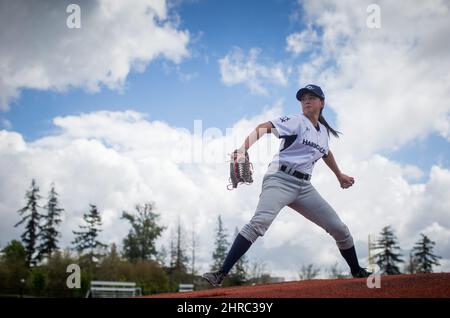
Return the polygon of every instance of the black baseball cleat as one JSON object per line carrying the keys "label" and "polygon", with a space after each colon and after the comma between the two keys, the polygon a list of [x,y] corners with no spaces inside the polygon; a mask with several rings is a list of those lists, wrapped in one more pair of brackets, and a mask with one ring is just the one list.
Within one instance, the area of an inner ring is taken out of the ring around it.
{"label": "black baseball cleat", "polygon": [[222,282],[226,275],[226,274],[223,273],[219,271],[217,272],[212,272],[203,274],[202,277],[209,282],[212,286],[217,287],[218,287],[222,286]]}
{"label": "black baseball cleat", "polygon": [[373,273],[371,272],[370,272],[365,269],[360,267],[356,272],[352,272],[352,276],[355,278],[364,278],[368,277]]}

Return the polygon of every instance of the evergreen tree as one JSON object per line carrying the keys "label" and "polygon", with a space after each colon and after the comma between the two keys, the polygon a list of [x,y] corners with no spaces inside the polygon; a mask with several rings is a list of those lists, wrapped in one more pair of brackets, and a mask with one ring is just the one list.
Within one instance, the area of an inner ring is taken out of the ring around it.
{"label": "evergreen tree", "polygon": [[44,223],[41,229],[40,235],[41,243],[38,247],[38,258],[42,259],[45,257],[50,257],[52,253],[58,249],[58,239],[59,233],[57,227],[61,222],[61,213],[65,210],[59,207],[58,196],[56,192],[54,184],[52,184],[48,199],[48,204],[44,207],[47,211],[47,214],[42,216]]}
{"label": "evergreen tree", "polygon": [[218,225],[216,229],[215,248],[215,249],[212,256],[213,260],[212,271],[218,271],[221,267],[225,259],[228,250],[229,244],[227,240],[227,234],[225,229],[220,215],[218,217]]}
{"label": "evergreen tree", "polygon": [[95,252],[98,248],[105,248],[108,246],[98,241],[98,236],[101,231],[100,227],[102,224],[101,220],[101,216],[97,209],[95,205],[90,204],[90,209],[88,214],[83,214],[83,220],[88,225],[79,225],[80,231],[72,231],[75,235],[75,240],[71,243],[74,245],[74,249],[81,253],[88,251],[87,255],[88,255],[91,263],[94,263],[96,258],[101,255]]}
{"label": "evergreen tree", "polygon": [[176,263],[176,251],[174,235],[173,231],[171,229],[170,247],[170,259],[169,266],[170,268],[174,268]]}
{"label": "evergreen tree", "polygon": [[413,255],[416,266],[416,272],[423,273],[431,273],[433,272],[432,268],[434,264],[436,266],[440,265],[438,259],[442,257],[433,254],[433,250],[435,242],[430,240],[425,234],[421,234],[421,239],[417,242],[413,248]]}
{"label": "evergreen tree", "polygon": [[197,242],[195,229],[195,225],[192,231],[191,252],[192,250],[191,261],[191,274],[193,278],[196,274],[196,270],[195,266],[196,256],[195,251],[196,253]]}
{"label": "evergreen tree", "polygon": [[180,272],[185,273],[187,272],[187,268],[188,258],[186,255],[184,244],[183,235],[181,225],[179,219],[178,223],[176,235],[176,246],[175,255],[174,268],[175,270]]}
{"label": "evergreen tree", "polygon": [[40,224],[41,215],[38,211],[39,206],[38,201],[42,198],[39,194],[39,188],[36,183],[34,179],[32,181],[30,190],[26,192],[26,206],[17,211],[22,216],[22,220],[18,222],[15,226],[16,227],[26,222],[25,229],[21,236],[25,248],[26,254],[26,265],[29,267],[36,264],[37,260],[36,249],[37,241],[40,230]]}
{"label": "evergreen tree", "polygon": [[131,214],[124,211],[122,215],[122,218],[129,221],[131,225],[131,228],[127,236],[123,241],[124,255],[128,260],[132,262],[157,259],[157,252],[155,244],[155,240],[159,237],[165,228],[157,224],[157,220],[159,215],[154,212],[154,203],[147,203],[143,205],[136,205],[136,214]]}
{"label": "evergreen tree", "polygon": [[381,272],[389,275],[393,275],[400,274],[400,270],[397,264],[405,262],[401,258],[401,254],[397,252],[401,249],[398,245],[397,240],[392,228],[389,226],[385,226],[380,233],[380,237],[375,245],[375,249],[380,250],[374,257],[377,264],[380,268]]}
{"label": "evergreen tree", "polygon": [[169,283],[171,290],[175,291],[178,290],[179,284],[185,282],[191,281],[192,279],[191,275],[187,273],[188,258],[186,255],[184,240],[183,230],[179,219],[175,234],[174,232],[171,233],[170,253],[170,268],[168,269],[169,279]]}

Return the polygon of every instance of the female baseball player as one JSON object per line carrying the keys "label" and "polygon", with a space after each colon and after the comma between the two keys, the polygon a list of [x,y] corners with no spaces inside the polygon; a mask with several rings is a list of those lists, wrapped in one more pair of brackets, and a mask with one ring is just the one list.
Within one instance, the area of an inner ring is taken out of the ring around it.
{"label": "female baseball player", "polygon": [[302,113],[281,117],[259,125],[246,139],[242,147],[237,150],[242,155],[265,133],[270,132],[282,140],[279,152],[275,155],[263,180],[262,189],[256,211],[250,222],[243,227],[235,239],[230,249],[221,268],[218,272],[206,273],[202,276],[213,286],[221,286],[223,280],[233,266],[246,252],[259,236],[263,236],[279,212],[283,207],[288,206],[322,228],[334,238],[341,254],[348,264],[353,277],[368,277],[371,273],[360,267],[357,257],[352,236],[348,228],[341,220],[333,208],[323,199],[310,182],[312,171],[316,162],[321,158],[334,173],[343,189],[348,188],[354,184],[354,178],[344,174],[340,170],[328,146],[329,133],[338,138],[338,132],[331,128],[322,114],[325,102],[325,97],[321,87],[314,85],[308,85],[299,90],[296,95],[297,99],[301,102]]}

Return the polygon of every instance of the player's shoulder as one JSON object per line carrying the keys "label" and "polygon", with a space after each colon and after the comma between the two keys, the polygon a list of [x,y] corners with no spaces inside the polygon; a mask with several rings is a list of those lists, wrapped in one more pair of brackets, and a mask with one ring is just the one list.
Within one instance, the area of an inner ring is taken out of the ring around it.
{"label": "player's shoulder", "polygon": [[289,114],[285,115],[282,115],[277,118],[278,121],[287,123],[288,122],[299,122],[297,121],[301,120],[301,114]]}

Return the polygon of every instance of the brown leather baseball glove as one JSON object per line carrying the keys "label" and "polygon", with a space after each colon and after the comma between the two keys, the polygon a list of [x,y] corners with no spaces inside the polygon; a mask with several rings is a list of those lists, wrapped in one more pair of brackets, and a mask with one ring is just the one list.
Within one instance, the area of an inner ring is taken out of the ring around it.
{"label": "brown leather baseball glove", "polygon": [[226,187],[230,190],[236,188],[240,183],[249,184],[253,183],[252,173],[253,175],[253,167],[250,161],[248,152],[244,150],[245,151],[236,149],[231,155],[230,168],[230,179],[229,177],[230,184]]}

